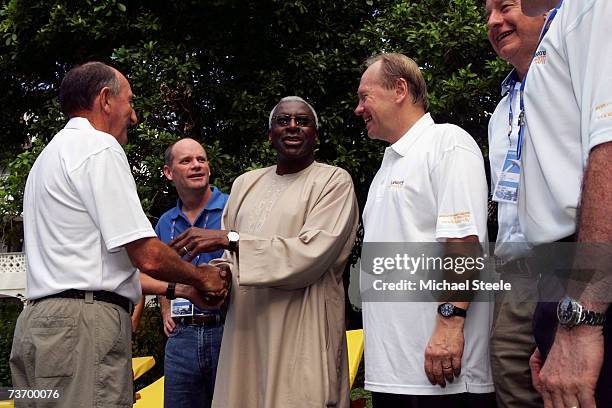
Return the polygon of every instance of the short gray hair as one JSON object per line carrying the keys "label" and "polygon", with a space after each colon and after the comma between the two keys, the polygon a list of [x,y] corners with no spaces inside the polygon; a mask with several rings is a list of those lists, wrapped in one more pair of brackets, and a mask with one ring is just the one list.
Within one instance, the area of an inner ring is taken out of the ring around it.
{"label": "short gray hair", "polygon": [[314,117],[315,123],[315,128],[318,129],[319,127],[319,122],[317,114],[313,107],[307,102],[302,98],[298,96],[286,96],[281,99],[274,107],[271,111],[269,117],[269,129],[271,129],[273,117],[276,110],[281,103],[286,102],[300,102],[304,104],[309,108],[312,113]]}

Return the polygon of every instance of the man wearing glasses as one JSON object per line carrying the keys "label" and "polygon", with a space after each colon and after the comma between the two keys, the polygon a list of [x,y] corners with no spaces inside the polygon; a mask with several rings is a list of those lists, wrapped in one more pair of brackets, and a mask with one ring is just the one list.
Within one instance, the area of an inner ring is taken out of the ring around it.
{"label": "man wearing glasses", "polygon": [[186,247],[191,254],[222,248],[231,250],[224,259],[217,262],[231,265],[236,277],[227,316],[218,369],[213,407],[245,407],[266,408],[303,406],[305,400],[313,407],[349,407],[349,389],[344,317],[344,294],[342,274],[353,244],[358,220],[358,211],[352,180],[347,172],[339,168],[315,162],[314,155],[319,123],[314,109],[302,98],[291,96],[282,99],[272,110],[269,120],[269,139],[277,152],[277,165],[242,174],[234,183],[223,217],[223,231],[192,229],[183,234],[173,243],[175,248]]}

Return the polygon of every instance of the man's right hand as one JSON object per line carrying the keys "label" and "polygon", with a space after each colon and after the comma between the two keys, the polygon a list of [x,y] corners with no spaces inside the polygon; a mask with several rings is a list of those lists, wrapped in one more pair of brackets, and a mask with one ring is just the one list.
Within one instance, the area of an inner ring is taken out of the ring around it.
{"label": "man's right hand", "polygon": [[226,265],[222,264],[218,266],[202,265],[196,267],[200,273],[198,277],[200,281],[194,286],[202,292],[204,292],[204,298],[206,301],[206,297],[213,298],[224,298],[229,292],[231,285],[232,276],[229,267]]}

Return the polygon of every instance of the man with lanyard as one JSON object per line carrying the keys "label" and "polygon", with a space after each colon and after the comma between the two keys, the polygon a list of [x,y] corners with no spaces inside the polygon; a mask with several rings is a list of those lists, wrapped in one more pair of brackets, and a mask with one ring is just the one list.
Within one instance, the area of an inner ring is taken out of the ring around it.
{"label": "man with lanyard", "polygon": [[502,83],[502,98],[490,119],[488,131],[491,174],[491,189],[494,201],[498,202],[498,232],[495,251],[495,256],[502,264],[498,269],[504,281],[511,282],[513,289],[509,292],[500,292],[497,296],[491,338],[491,360],[493,377],[499,407],[526,408],[543,406],[542,400],[532,385],[529,364],[529,359],[535,348],[532,326],[533,313],[537,299],[537,275],[524,259],[529,253],[531,248],[520,228],[517,209],[517,189],[518,169],[515,165],[518,136],[520,104],[519,91],[533,57],[545,20],[545,16],[531,17],[525,16],[521,10],[521,0],[487,0],[485,5],[488,38],[497,55],[512,65],[513,69]]}
{"label": "man with lanyard", "polygon": [[[612,240],[612,191],[610,177],[612,170],[612,55],[612,3],[608,0],[566,0],[560,3],[550,0],[523,0],[522,9],[527,15],[537,15],[553,7],[524,84],[525,131],[519,197],[519,219],[527,240],[536,243],[576,240],[580,243],[609,245]],[[543,397],[546,407],[612,407],[612,328],[610,302],[612,290],[609,254],[600,252],[590,259],[600,264],[590,265],[591,271],[578,271],[577,280],[594,273],[582,288],[570,280],[564,297],[557,303],[538,303],[534,317],[534,332],[538,348],[531,359],[534,384]]]}
{"label": "man with lanyard", "polygon": [[[389,242],[443,242],[445,247],[477,247],[486,242],[486,210],[487,190],[482,153],[470,135],[459,127],[449,124],[436,124],[427,110],[428,105],[426,84],[418,65],[404,54],[391,53],[374,56],[368,60],[358,88],[359,102],[354,112],[364,120],[369,138],[388,142],[380,169],[372,182],[363,214],[364,226],[364,243]],[[365,387],[372,392],[373,405],[377,408],[423,408],[452,407],[495,408],[495,398],[489,363],[489,333],[492,308],[489,302],[427,302],[404,298],[398,301],[363,301],[366,373]],[[362,270],[362,283],[366,279]]]}
{"label": "man with lanyard", "polygon": [[[165,334],[169,337],[166,346],[164,366],[164,406],[181,408],[210,407],[212,401],[218,358],[223,332],[224,317],[218,308],[201,310],[183,299],[177,299],[184,308],[188,306],[192,314],[184,317],[171,316],[170,300],[175,299],[174,284],[169,283],[166,298],[159,297]],[[161,241],[168,243],[191,227],[206,229],[221,229],[221,218],[228,196],[209,184],[211,172],[205,150],[197,141],[185,137],[167,148],[164,157],[164,166],[163,171],[166,178],[174,183],[178,196],[177,205],[162,215],[154,228]],[[206,264],[212,259],[222,257],[223,250],[199,254],[191,260],[194,265]]]}
{"label": "man with lanyard", "polygon": [[[60,106],[70,121],[55,135],[36,160],[28,176],[24,196],[24,230],[27,259],[27,303],[17,321],[10,360],[13,386],[20,389],[56,390],[62,406],[87,407],[132,407],[134,398],[131,367],[130,314],[132,304],[140,298],[141,290],[138,269],[160,279],[174,278],[203,290],[199,297],[210,295],[205,292],[211,288],[220,299],[227,290],[226,276],[218,269],[210,266],[197,267],[182,261],[176,253],[158,240],[141,207],[128,161],[121,145],[128,142],[128,128],[138,121],[132,105],[132,92],[128,81],[118,70],[99,62],[90,62],[74,68],[67,73],[59,88]],[[16,406],[48,406],[50,400],[38,399],[29,401],[16,399]],[[145,280],[141,288],[146,292],[156,292]],[[179,284],[180,292],[186,296],[189,291]]]}

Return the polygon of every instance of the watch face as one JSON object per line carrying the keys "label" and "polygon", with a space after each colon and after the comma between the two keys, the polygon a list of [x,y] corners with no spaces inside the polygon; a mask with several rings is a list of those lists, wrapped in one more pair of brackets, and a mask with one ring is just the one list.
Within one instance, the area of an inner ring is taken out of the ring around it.
{"label": "watch face", "polygon": [[453,315],[454,309],[454,305],[453,305],[450,303],[445,303],[441,305],[440,306],[439,310],[441,315],[445,317],[449,317]]}
{"label": "watch face", "polygon": [[227,236],[229,241],[236,242],[239,240],[239,235],[238,233],[234,231],[230,231]]}
{"label": "watch face", "polygon": [[571,322],[574,315],[574,310],[572,298],[566,297],[560,301],[557,308],[557,314],[559,322],[563,325]]}

